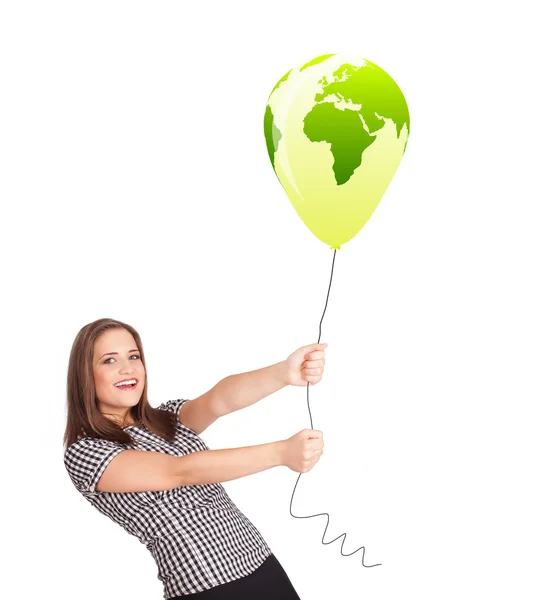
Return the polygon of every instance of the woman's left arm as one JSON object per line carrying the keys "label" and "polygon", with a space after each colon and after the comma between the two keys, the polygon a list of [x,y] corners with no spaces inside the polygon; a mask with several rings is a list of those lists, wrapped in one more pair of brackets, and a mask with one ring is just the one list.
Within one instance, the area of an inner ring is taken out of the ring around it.
{"label": "woman's left arm", "polygon": [[325,361],[325,348],[328,344],[323,343],[304,346],[295,351],[285,360],[267,367],[243,373],[231,375],[218,382],[211,391],[220,416],[231,413],[254,404],[264,398],[288,385],[302,386],[307,384],[314,385],[322,379]]}

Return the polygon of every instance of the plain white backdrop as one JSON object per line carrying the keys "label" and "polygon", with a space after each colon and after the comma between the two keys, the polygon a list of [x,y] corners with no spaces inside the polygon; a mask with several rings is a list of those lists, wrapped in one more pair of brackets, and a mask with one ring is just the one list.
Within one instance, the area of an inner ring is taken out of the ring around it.
{"label": "plain white backdrop", "polygon": [[[151,405],[171,398],[197,397],[225,376],[277,363],[300,346],[318,341],[334,252],[309,232],[289,202],[270,165],[262,127],[266,101],[277,80],[292,67],[324,53],[359,54],[384,68],[403,89],[411,114],[411,133],[402,163],[375,213],[357,236],[338,250],[321,340],[328,342],[324,380],[309,389],[314,427],[324,431],[325,453],[315,469],[301,478],[292,510],[301,516],[327,511],[331,516],[326,542],[346,532],[344,554],[365,546],[364,564],[383,563],[370,569],[362,567],[362,552],[343,558],[340,542],[321,544],[327,518],[295,519],[288,512],[296,475],[285,466],[223,484],[236,503],[260,530],[285,568],[302,599],[367,598],[380,600],[558,597],[557,436],[557,266],[555,31],[546,2],[3,2],[0,9],[0,178],[2,267],[2,597],[162,599],[162,584],[147,548],[97,511],[73,487],[62,462],[65,419],[65,380],[71,342],[84,324],[101,317],[115,317],[138,328],[145,347]],[[310,424],[305,388],[286,388],[245,410],[222,418],[202,435],[211,449],[260,444],[293,435]]]}

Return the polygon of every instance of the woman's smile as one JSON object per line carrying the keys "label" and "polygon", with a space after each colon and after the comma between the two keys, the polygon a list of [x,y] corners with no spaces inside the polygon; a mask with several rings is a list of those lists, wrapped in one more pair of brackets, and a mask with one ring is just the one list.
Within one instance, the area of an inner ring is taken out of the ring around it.
{"label": "woman's smile", "polygon": [[127,391],[136,389],[138,383],[138,379],[136,378],[128,378],[130,379],[125,379],[118,382],[114,384],[119,390],[123,391]]}

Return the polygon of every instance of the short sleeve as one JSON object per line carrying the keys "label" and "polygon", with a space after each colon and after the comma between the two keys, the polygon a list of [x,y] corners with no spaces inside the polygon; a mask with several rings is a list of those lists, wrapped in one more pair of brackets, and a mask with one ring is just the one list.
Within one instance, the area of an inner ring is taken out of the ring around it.
{"label": "short sleeve", "polygon": [[163,403],[156,408],[158,409],[170,411],[174,413],[178,416],[180,410],[183,405],[190,400],[188,399],[178,399],[174,400],[170,400]]}
{"label": "short sleeve", "polygon": [[112,459],[118,454],[126,448],[109,440],[90,438],[83,438],[70,446],[66,451],[64,455],[64,464],[73,483],[78,490],[86,497],[95,496],[103,492],[94,489],[101,476]]}

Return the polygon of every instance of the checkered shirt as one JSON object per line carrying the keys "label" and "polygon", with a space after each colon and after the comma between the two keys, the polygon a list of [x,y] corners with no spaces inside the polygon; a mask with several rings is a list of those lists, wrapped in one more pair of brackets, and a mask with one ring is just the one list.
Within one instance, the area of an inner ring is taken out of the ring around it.
{"label": "checkered shirt", "polygon": [[[116,522],[146,545],[157,563],[158,579],[163,582],[165,599],[197,593],[251,574],[271,554],[271,550],[257,529],[232,501],[220,483],[184,486],[162,491],[117,493],[97,491],[95,486],[110,461],[120,452],[127,449],[162,452],[178,456],[209,449],[201,438],[177,419],[177,433],[175,441],[171,443],[140,426],[129,426],[124,429],[136,440],[134,446],[91,437],[83,437],[69,447],[64,453],[64,464],[75,487],[96,509]],[[179,399],[165,402],[157,408],[178,412],[187,399]]]}

